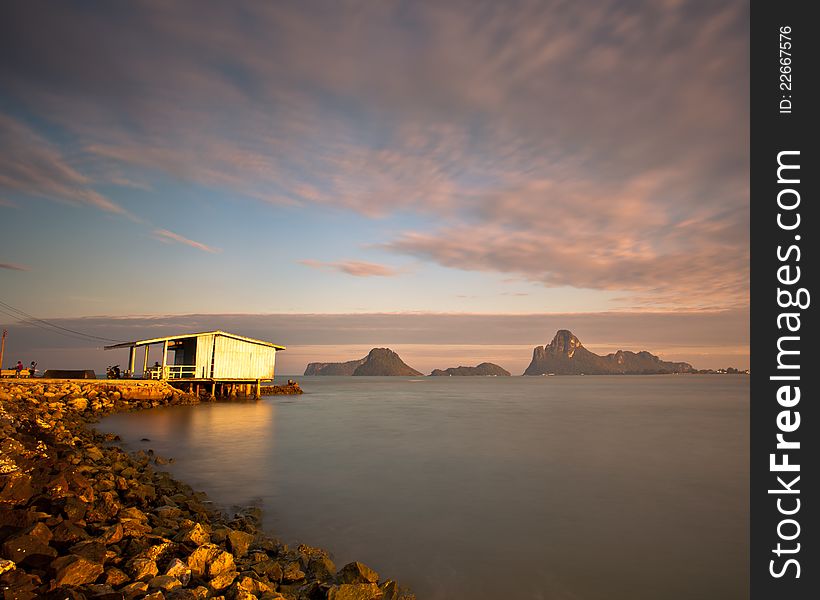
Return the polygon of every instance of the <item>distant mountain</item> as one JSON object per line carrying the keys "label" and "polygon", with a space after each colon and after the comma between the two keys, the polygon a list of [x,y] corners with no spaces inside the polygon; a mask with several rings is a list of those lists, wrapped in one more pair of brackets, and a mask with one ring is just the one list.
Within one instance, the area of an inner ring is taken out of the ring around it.
{"label": "distant mountain", "polygon": [[584,374],[588,375],[609,374],[651,374],[688,373],[693,371],[693,366],[684,362],[667,362],[646,351],[636,353],[622,350],[603,356],[591,352],[585,348],[577,337],[567,330],[559,330],[549,345],[534,347],[532,360],[523,375],[543,375],[547,374],[566,375]]}
{"label": "distant mountain", "polygon": [[387,348],[373,348],[366,357],[358,360],[339,363],[311,363],[307,365],[304,375],[326,375],[379,376],[418,376],[422,374],[404,363],[398,354]]}
{"label": "distant mountain", "polygon": [[316,362],[308,364],[304,373],[305,376],[312,375],[343,376],[349,376],[353,375],[355,370],[365,362],[366,358],[340,363],[322,363]]}
{"label": "distant mountain", "polygon": [[500,366],[489,362],[485,362],[473,367],[460,366],[455,368],[442,369],[436,369],[431,372],[431,376],[510,376],[511,374]]}

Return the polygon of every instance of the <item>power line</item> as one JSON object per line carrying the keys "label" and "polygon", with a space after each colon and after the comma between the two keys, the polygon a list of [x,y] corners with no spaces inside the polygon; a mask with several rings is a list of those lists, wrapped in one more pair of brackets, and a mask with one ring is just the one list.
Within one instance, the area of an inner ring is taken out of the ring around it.
{"label": "power line", "polygon": [[[127,341],[102,337],[67,328],[34,316],[26,312],[16,308],[0,300],[0,306],[19,314],[11,314],[0,307],[0,312],[31,325],[60,334],[65,335],[68,337],[74,337],[79,339],[100,341],[107,342],[123,342]],[[23,314],[23,317],[18,316]]]}
{"label": "power line", "polygon": [[16,320],[16,322],[35,327],[48,332],[73,339],[79,340],[87,342],[92,341],[96,341],[70,333],[66,333],[59,330],[44,326],[34,321],[22,318],[18,315],[12,313],[0,308],[0,313],[4,314]]}

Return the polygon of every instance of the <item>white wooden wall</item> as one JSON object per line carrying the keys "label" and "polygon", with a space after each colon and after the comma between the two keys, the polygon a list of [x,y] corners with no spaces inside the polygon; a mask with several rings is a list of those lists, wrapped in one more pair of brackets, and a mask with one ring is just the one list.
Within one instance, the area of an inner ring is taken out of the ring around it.
{"label": "white wooden wall", "polygon": [[211,364],[213,356],[214,342],[214,335],[206,335],[197,337],[196,358],[196,378],[211,378]]}
{"label": "white wooden wall", "polygon": [[276,349],[271,347],[222,336],[216,336],[214,368],[213,377],[217,379],[272,379],[274,375]]}

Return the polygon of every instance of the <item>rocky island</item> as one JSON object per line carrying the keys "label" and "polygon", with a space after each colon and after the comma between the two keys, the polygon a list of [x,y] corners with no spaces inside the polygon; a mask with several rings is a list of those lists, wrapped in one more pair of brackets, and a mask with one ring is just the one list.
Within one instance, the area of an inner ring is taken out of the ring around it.
{"label": "rocky island", "polygon": [[689,363],[664,361],[647,351],[634,352],[621,350],[604,356],[598,355],[586,349],[577,337],[567,330],[559,330],[548,345],[535,347],[532,359],[524,374],[531,376],[555,374],[562,375],[660,374],[692,373],[694,369]]}
{"label": "rocky island", "polygon": [[180,392],[162,381],[77,381],[35,379],[0,381],[0,589],[5,599],[100,600],[414,600],[392,581],[381,581],[377,572],[356,561],[337,570],[327,551],[303,545],[291,548],[261,531],[259,509],[251,508],[230,514],[221,513],[203,494],[172,478],[162,467],[172,460],[155,455],[151,449],[131,454],[111,444],[119,438],[94,432],[88,425],[105,414],[165,405],[198,403],[200,398]]}
{"label": "rocky island", "polygon": [[370,376],[421,376],[421,373],[404,363],[398,354],[387,348],[374,348],[363,359],[339,363],[309,363],[303,375]]}
{"label": "rocky island", "polygon": [[462,366],[451,368],[443,369],[436,369],[431,372],[430,376],[511,376],[510,372],[493,363],[485,362],[473,367]]}

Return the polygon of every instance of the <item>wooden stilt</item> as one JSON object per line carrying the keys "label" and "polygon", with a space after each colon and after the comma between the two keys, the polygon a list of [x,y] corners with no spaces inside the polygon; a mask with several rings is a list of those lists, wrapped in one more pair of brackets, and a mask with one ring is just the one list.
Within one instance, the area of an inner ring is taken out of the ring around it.
{"label": "wooden stilt", "polygon": [[149,351],[149,344],[148,346],[146,343],[144,352],[143,371],[143,378],[147,378],[148,371]]}

